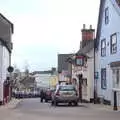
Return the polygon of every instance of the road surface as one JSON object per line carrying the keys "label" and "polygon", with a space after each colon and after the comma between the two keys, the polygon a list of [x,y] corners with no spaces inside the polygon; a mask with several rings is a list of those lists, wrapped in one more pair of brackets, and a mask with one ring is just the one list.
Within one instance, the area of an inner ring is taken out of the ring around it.
{"label": "road surface", "polygon": [[0,120],[120,120],[120,112],[106,111],[104,110],[94,109],[90,107],[88,106],[90,105],[80,105],[77,107],[64,105],[60,105],[56,107],[51,106],[50,103],[41,103],[40,104],[39,99],[26,99],[24,100],[14,108],[5,110],[0,110]]}

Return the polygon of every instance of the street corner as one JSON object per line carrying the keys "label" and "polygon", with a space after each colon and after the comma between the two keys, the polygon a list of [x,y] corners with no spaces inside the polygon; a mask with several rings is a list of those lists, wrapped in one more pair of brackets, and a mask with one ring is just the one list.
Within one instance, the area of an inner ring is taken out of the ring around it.
{"label": "street corner", "polygon": [[22,101],[22,99],[13,99],[8,103],[9,104],[5,106],[9,109],[15,109]]}
{"label": "street corner", "polygon": [[15,98],[11,99],[12,100],[8,103],[6,103],[6,104],[1,106],[0,109],[1,110],[11,109],[15,109],[22,101],[21,99],[16,99]]}

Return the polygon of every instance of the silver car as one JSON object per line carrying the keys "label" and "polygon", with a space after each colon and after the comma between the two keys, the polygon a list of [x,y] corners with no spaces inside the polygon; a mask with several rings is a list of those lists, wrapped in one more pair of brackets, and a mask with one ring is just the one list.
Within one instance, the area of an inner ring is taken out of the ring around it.
{"label": "silver car", "polygon": [[56,89],[56,90],[52,96],[52,100],[51,104],[56,106],[57,105],[59,104],[57,103],[67,103],[72,104],[73,102],[76,107],[78,104],[78,99],[79,101],[78,97],[79,99],[78,94],[76,88],[74,85],[59,85]]}

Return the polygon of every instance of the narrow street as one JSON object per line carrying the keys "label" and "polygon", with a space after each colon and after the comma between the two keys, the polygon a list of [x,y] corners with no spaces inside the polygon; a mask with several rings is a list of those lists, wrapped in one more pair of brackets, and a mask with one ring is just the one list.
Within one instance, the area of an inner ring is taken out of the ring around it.
{"label": "narrow street", "polygon": [[51,106],[50,103],[41,103],[40,104],[39,99],[25,99],[13,109],[9,109],[4,111],[5,110],[0,110],[0,118],[2,118],[2,120],[36,120],[102,120],[100,119],[107,120],[118,120],[120,119],[120,115],[119,112],[108,111],[93,109],[86,105],[80,105],[77,107],[64,105],[60,105],[56,107]]}

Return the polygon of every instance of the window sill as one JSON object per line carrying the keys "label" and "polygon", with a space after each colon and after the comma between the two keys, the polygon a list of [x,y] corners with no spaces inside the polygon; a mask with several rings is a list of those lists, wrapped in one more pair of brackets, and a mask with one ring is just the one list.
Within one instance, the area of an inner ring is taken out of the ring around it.
{"label": "window sill", "polygon": [[105,88],[101,87],[101,89],[106,90],[107,88],[108,87],[103,87]]}

